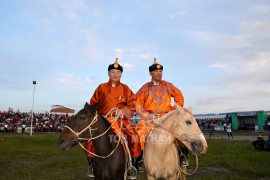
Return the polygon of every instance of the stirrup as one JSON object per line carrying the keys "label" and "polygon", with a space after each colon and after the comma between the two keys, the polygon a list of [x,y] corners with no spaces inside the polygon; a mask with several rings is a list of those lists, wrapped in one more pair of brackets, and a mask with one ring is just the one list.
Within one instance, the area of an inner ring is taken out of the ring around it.
{"label": "stirrup", "polygon": [[88,170],[87,176],[90,177],[95,177],[93,171],[93,166],[91,165],[89,165]]}
{"label": "stirrup", "polygon": [[180,164],[185,167],[188,166],[189,166],[189,155],[185,156],[184,154],[183,156],[181,156],[180,160]]}
{"label": "stirrup", "polygon": [[145,171],[145,168],[144,163],[142,158],[138,163],[138,171],[143,172],[141,171]]}
{"label": "stirrup", "polygon": [[137,180],[137,170],[134,166],[130,166],[127,170],[127,180]]}

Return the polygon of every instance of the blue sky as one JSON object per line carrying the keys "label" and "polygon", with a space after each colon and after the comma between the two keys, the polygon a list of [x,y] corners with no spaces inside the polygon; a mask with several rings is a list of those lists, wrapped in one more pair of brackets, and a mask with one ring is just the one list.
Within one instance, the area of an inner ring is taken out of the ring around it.
{"label": "blue sky", "polygon": [[88,0],[1,0],[0,8],[0,111],[4,111],[11,107],[15,110],[30,111],[32,107],[33,93],[33,86],[32,81],[36,80],[34,111],[39,112],[50,111],[52,105],[62,105],[79,111],[90,99],[96,87],[101,83],[108,81],[107,68],[118,56],[120,64],[125,67],[121,82],[129,85],[135,94],[140,87],[151,79],[148,72],[148,68],[156,57],[158,62],[164,66],[163,79],[172,83],[181,90],[185,98],[185,107],[192,106],[193,113],[216,113],[241,111],[270,110],[270,0],[264,0],[166,0],[145,1],[139,0],[92,1]]}

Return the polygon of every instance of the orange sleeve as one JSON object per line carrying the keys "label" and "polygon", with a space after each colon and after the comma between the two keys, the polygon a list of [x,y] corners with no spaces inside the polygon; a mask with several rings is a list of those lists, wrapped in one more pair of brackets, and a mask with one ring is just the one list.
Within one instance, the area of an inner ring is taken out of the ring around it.
{"label": "orange sleeve", "polygon": [[127,108],[129,108],[131,110],[135,110],[135,107],[136,97],[134,93],[132,91],[128,86],[126,86],[126,90],[127,90],[126,94],[127,98],[126,96],[127,100]]}
{"label": "orange sleeve", "polygon": [[137,114],[141,117],[140,118],[145,120],[149,114],[149,112],[144,109],[144,99],[146,98],[147,94],[146,95],[147,91],[147,84],[143,85],[145,86],[142,86],[136,94],[136,110]]}
{"label": "orange sleeve", "polygon": [[91,106],[99,102],[100,99],[99,94],[99,93],[101,86],[99,85],[96,89],[92,96],[90,100],[90,104]]}
{"label": "orange sleeve", "polygon": [[183,107],[184,105],[184,97],[181,91],[173,85],[171,84],[170,83],[171,87],[171,94],[174,99],[175,103],[176,103],[180,106]]}

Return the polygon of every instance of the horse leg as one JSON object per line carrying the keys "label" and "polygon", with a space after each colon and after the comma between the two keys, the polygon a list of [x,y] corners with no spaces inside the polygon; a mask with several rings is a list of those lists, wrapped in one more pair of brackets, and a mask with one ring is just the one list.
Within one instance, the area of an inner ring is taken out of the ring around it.
{"label": "horse leg", "polygon": [[[180,180],[186,180],[186,174],[181,171],[179,172],[180,174],[179,178],[180,176]],[[184,172],[187,172],[187,167],[185,166],[183,166],[182,169]]]}
{"label": "horse leg", "polygon": [[147,175],[147,180],[156,180],[156,178],[148,174]]}
{"label": "horse leg", "polygon": [[[178,173],[175,173],[172,177],[168,178],[168,180],[178,180]],[[181,180],[181,177],[180,178]]]}

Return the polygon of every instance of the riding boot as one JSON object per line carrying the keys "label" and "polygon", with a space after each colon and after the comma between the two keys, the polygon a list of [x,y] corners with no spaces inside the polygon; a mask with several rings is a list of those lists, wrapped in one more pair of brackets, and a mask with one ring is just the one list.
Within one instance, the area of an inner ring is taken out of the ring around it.
{"label": "riding boot", "polygon": [[88,171],[87,176],[90,177],[95,177],[93,171],[93,159],[95,158],[87,157],[88,162],[89,166],[88,167]]}
{"label": "riding boot", "polygon": [[189,166],[189,159],[190,161],[189,154],[189,150],[185,147],[180,147],[178,151],[179,153],[180,161],[180,165],[185,166]]}
{"label": "riding boot", "polygon": [[139,171],[145,171],[145,168],[143,160],[143,150],[142,150],[140,155],[137,159],[136,166],[135,166],[138,170]]}
{"label": "riding boot", "polygon": [[124,147],[125,150],[128,157],[128,163],[129,161],[128,166],[129,166],[127,170],[127,179],[130,180],[137,180],[137,170],[133,165],[133,161],[136,162],[136,161],[131,158],[130,149],[129,151],[128,145],[126,139],[122,139],[122,140]]}
{"label": "riding boot", "polygon": [[136,167],[137,169],[137,164],[138,158],[132,158],[132,166]]}

